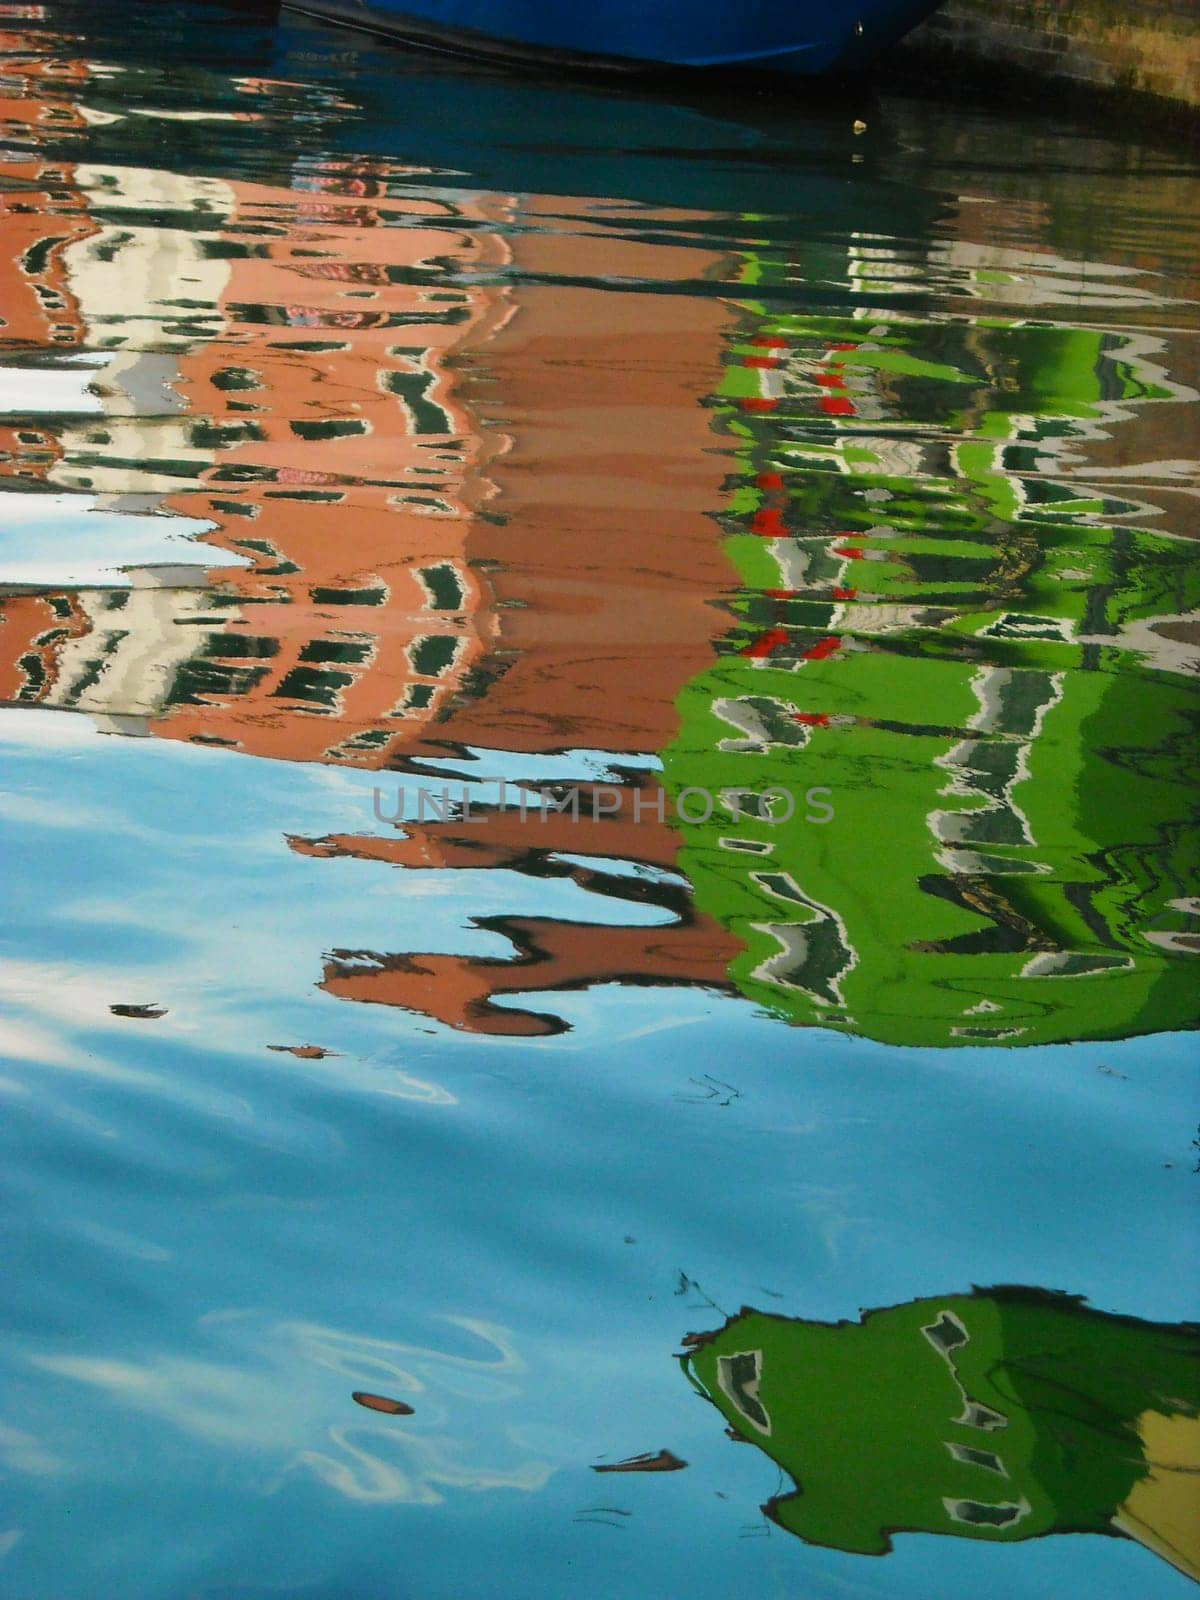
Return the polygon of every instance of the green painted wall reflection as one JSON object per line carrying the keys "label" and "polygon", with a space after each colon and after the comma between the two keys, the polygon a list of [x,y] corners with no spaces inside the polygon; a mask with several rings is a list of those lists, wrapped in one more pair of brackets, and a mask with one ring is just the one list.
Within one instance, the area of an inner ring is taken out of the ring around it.
{"label": "green painted wall reflection", "polygon": [[1196,808],[1189,779],[1198,755],[1193,649],[1176,620],[1200,601],[1200,574],[1188,541],[1138,525],[1139,504],[1072,485],[1072,452],[1118,427],[1131,408],[1187,397],[1139,356],[1134,341],[1094,330],[1006,323],[917,324],[771,316],[759,305],[717,400],[719,424],[735,442],[740,469],[725,520],[728,553],[741,581],[720,659],[680,694],[680,733],[663,758],[672,795],[694,786],[723,797],[708,822],[683,827],[681,857],[700,909],[724,923],[745,947],[730,977],[771,1013],[907,1045],[1047,1043],[1195,1027],[1200,996]]}
{"label": "green painted wall reflection", "polygon": [[694,1386],[721,1412],[735,1437],[755,1443],[795,1481],[797,1488],[763,1508],[777,1524],[811,1543],[874,1556],[890,1551],[894,1533],[921,1532],[1009,1543],[1054,1533],[1087,1532],[1133,1538],[1195,1579],[1200,1579],[1200,1518],[1196,1517],[1200,1445],[1200,1328],[1160,1325],[1092,1310],[1072,1296],[1029,1289],[997,1288],[910,1302],[832,1325],[744,1310],[713,1334],[689,1336],[682,1363]]}

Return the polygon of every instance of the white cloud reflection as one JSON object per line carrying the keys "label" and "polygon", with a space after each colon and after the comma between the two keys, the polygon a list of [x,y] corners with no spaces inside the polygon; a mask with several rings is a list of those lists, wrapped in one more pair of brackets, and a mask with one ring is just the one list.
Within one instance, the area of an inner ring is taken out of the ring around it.
{"label": "white cloud reflection", "polygon": [[[140,1361],[81,1354],[32,1354],[27,1360],[38,1372],[92,1389],[120,1413],[147,1415],[208,1446],[273,1459],[273,1466],[259,1476],[259,1491],[273,1494],[294,1472],[309,1473],[339,1495],[359,1502],[437,1505],[446,1491],[540,1490],[560,1463],[529,1452],[517,1441],[528,1410],[527,1369],[507,1330],[476,1318],[448,1317],[444,1321],[479,1342],[480,1354],[460,1354],[420,1345],[375,1339],[315,1323],[286,1322],[263,1325],[255,1313],[216,1312],[200,1325],[237,1346],[225,1360],[204,1360],[164,1352]],[[356,1417],[350,1391],[360,1386],[408,1400],[415,1414],[390,1422]],[[8,1430],[20,1451],[43,1451],[32,1436]],[[321,1369],[334,1375],[334,1382],[322,1382]],[[46,1452],[28,1459],[54,1461]]]}
{"label": "white cloud reflection", "polygon": [[38,1476],[49,1476],[61,1470],[62,1462],[34,1435],[0,1421],[0,1467],[9,1472]]}

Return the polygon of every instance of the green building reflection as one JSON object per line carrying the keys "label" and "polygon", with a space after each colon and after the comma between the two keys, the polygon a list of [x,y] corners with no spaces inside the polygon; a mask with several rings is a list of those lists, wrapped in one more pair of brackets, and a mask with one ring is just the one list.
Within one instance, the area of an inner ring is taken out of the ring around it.
{"label": "green building reflection", "polygon": [[1162,1325],[1094,1311],[1069,1295],[1006,1286],[914,1302],[866,1313],[859,1322],[818,1323],[744,1309],[715,1333],[689,1336],[682,1364],[694,1387],[724,1415],[733,1436],[756,1443],[798,1486],[762,1508],[778,1525],[808,1542],[860,1554],[885,1555],[896,1533],[921,1532],[1010,1543],[1053,1533],[1086,1532],[1132,1538],[1191,1577],[1200,1580],[1200,1531],[1196,1489],[1200,1460],[1200,1331],[1193,1325]]}
{"label": "green building reflection", "polygon": [[708,822],[681,827],[680,867],[694,887],[696,908],[731,931],[744,948],[729,970],[735,986],[776,1015],[907,1045],[1048,1043],[1196,1026],[1197,835],[1188,775],[1196,756],[1195,634],[1184,619],[1200,584],[1188,540],[1152,522],[1159,509],[1081,484],[1079,469],[1134,409],[1195,398],[1166,379],[1135,336],[1005,319],[928,323],[778,316],[757,304],[717,401],[719,425],[738,444],[740,473],[730,496],[726,548],[742,582],[719,659],[679,695],[680,732],[663,757],[672,795],[693,787],[721,797]]}

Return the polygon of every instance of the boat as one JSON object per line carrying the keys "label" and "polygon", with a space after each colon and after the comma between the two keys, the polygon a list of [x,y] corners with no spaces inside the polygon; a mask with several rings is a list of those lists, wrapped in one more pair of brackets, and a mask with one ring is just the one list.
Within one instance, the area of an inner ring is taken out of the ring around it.
{"label": "boat", "polygon": [[667,69],[750,69],[811,75],[851,72],[869,64],[935,9],[941,0],[656,0],[590,0],[584,5],[565,0],[283,0],[289,9],[448,53],[502,57],[528,64],[631,72]]}

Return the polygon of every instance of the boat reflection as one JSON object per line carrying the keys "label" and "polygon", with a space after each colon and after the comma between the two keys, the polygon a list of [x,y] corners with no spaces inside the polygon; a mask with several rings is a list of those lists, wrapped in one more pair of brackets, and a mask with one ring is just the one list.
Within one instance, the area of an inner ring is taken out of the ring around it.
{"label": "boat reflection", "polygon": [[[102,728],[368,772],[450,773],[480,800],[474,813],[286,841],[292,850],[401,868],[567,877],[606,907],[594,921],[494,914],[469,921],[510,941],[513,957],[344,949],[327,955],[321,985],[336,997],[408,1007],[466,1031],[539,1035],[567,1026],[543,996],[604,983],[692,984],[742,994],[777,1017],[909,1045],[1034,1044],[1196,1025],[1194,870],[1186,852],[1196,575],[1183,537],[1186,499],[1161,463],[1130,473],[1119,441],[1135,421],[1153,443],[1155,409],[1175,419],[1197,396],[1171,376],[1169,341],[1060,316],[1080,280],[1091,308],[1153,309],[1151,291],[1051,249],[1019,257],[981,234],[977,208],[965,203],[923,232],[796,244],[747,243],[753,218],[632,208],[562,195],[475,193],[386,162],[297,154],[288,184],[38,156],[37,144],[94,129],[89,64],[32,56],[6,93],[35,153],[5,162],[4,351],[14,402],[0,442],[0,471],[11,494],[64,497],[90,514],[161,515],[206,529],[178,560],[131,564],[118,581],[8,584],[0,629],[0,699],[89,713]],[[908,295],[949,282],[971,314],[918,316]],[[547,806],[538,775],[561,757],[581,815]],[[795,283],[833,284],[831,310],[794,309]],[[499,805],[480,779],[494,753],[517,785]],[[56,407],[38,401],[57,380],[75,395]],[[639,909],[634,925],[613,925],[613,902]]]}
{"label": "boat reflection", "polygon": [[1005,1287],[925,1299],[865,1313],[858,1322],[821,1323],[744,1309],[716,1332],[689,1336],[681,1365],[694,1386],[725,1417],[731,1438],[754,1443],[793,1479],[797,1487],[762,1507],[771,1521],[810,1543],[868,1555],[886,1555],[896,1534],[919,1532],[1007,1543],[1060,1533],[1094,1533],[1134,1539],[1190,1577],[1200,1580],[1194,1485],[1200,1432],[1199,1341],[1195,1325],[1163,1325],[1092,1310],[1075,1297],[1033,1289]]}

